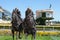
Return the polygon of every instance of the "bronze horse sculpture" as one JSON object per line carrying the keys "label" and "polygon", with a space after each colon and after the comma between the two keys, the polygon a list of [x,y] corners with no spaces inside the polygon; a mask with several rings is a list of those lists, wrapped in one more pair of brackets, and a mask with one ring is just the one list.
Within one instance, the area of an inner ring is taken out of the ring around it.
{"label": "bronze horse sculpture", "polygon": [[[16,7],[14,11],[13,9],[12,16],[12,23],[11,21],[12,25],[12,32],[13,40],[14,40],[14,33],[16,30],[16,40],[17,40],[19,36],[19,38],[21,38],[20,35],[20,34],[23,30],[22,24],[22,20],[20,12]],[[19,32],[19,35],[18,34]],[[18,37],[17,37],[17,36],[18,36]]]}
{"label": "bronze horse sculpture", "polygon": [[36,32],[35,24],[34,15],[31,9],[29,8],[28,7],[25,13],[27,14],[25,14],[24,25],[24,33],[26,37],[24,38],[27,40],[27,37],[30,33],[32,36],[31,40],[35,40]]}

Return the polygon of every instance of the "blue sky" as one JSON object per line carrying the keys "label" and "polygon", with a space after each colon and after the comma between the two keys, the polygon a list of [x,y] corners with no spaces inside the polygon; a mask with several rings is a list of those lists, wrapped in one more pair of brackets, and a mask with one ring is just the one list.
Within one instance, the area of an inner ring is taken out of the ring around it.
{"label": "blue sky", "polygon": [[30,7],[34,13],[35,15],[36,10],[48,9],[50,4],[52,4],[52,8],[54,11],[54,15],[53,13],[54,20],[59,21],[60,21],[60,0],[0,0],[0,6],[1,6],[5,9],[11,12],[12,12],[13,9],[17,7],[21,12],[21,15],[23,19],[25,16],[25,12],[28,7]]}

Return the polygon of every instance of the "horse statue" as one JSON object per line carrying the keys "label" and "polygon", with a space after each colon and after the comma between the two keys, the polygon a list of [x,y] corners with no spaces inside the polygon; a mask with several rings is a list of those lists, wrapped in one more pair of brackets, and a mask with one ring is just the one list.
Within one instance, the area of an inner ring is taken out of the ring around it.
{"label": "horse statue", "polygon": [[35,40],[36,32],[35,24],[34,15],[31,9],[29,8],[27,8],[24,21],[24,33],[26,37],[24,38],[27,40],[28,35],[30,35],[31,33],[32,37],[31,40]]}
{"label": "horse statue", "polygon": [[[23,22],[21,16],[20,12],[16,7],[14,11],[13,9],[12,16],[12,23],[11,21],[12,25],[12,32],[13,40],[14,40],[14,32],[16,32],[16,40],[18,40],[18,37],[21,38],[20,34],[23,30],[22,23]],[[19,36],[18,34],[19,32]]]}

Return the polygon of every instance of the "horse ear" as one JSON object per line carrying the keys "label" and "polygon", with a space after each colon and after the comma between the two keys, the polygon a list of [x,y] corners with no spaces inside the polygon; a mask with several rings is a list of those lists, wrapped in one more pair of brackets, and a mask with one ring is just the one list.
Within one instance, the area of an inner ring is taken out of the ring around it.
{"label": "horse ear", "polygon": [[18,12],[21,17],[21,14],[19,10]]}
{"label": "horse ear", "polygon": [[28,13],[26,9],[25,14],[26,17]]}

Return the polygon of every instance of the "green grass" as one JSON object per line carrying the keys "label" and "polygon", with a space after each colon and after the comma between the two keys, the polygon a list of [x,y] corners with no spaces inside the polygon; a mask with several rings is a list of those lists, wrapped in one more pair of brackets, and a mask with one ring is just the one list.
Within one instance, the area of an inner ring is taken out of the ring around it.
{"label": "green grass", "polygon": [[[37,35],[36,38],[36,40],[60,40],[60,37],[58,36],[41,36]],[[0,40],[12,40],[12,36],[0,36]],[[28,40],[31,40],[31,36],[28,36]],[[24,40],[24,35],[22,39],[23,40]],[[16,38],[16,37],[15,36],[15,38]]]}

